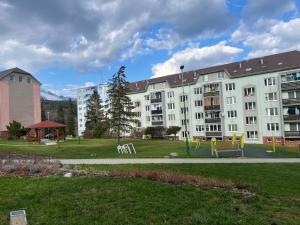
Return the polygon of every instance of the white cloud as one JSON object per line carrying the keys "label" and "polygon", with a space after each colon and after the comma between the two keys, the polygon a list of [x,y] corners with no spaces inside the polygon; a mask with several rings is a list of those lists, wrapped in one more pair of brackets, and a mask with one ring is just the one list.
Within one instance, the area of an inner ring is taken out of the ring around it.
{"label": "white cloud", "polygon": [[194,47],[190,48],[174,53],[171,58],[166,61],[162,63],[157,64],[152,67],[153,77],[156,77],[168,75],[179,72],[179,65],[185,65],[186,70],[189,70],[203,68],[232,61],[234,57],[240,54],[243,50],[239,48],[230,46],[224,41],[223,41],[215,45],[200,48]]}
{"label": "white cloud", "polygon": [[243,24],[231,36],[234,41],[238,41],[242,42],[244,46],[250,48],[250,52],[247,57],[256,57],[264,55],[272,54],[285,51],[294,50],[300,50],[300,18],[296,18],[290,20],[286,22],[282,21],[272,21],[269,27],[262,32],[261,29],[257,29],[257,25],[249,26]]}

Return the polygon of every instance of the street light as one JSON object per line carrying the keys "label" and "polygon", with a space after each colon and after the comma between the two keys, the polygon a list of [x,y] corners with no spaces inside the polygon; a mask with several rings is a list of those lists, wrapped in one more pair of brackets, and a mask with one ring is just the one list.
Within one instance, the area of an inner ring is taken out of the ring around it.
{"label": "street light", "polygon": [[184,92],[183,77],[183,73],[184,65],[182,65],[180,66],[181,74],[181,79],[182,93],[182,97],[184,105],[184,118],[185,132],[185,136],[186,150],[189,157],[190,154],[190,150],[188,138],[187,124],[186,107],[185,101],[186,101]]}

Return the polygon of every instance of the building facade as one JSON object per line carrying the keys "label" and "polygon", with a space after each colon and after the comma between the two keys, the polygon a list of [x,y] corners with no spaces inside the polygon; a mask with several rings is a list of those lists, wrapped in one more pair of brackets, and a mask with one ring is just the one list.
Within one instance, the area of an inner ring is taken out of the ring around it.
{"label": "building facade", "polygon": [[85,117],[87,110],[87,102],[91,95],[94,91],[98,92],[99,95],[102,101],[105,111],[107,111],[109,107],[109,101],[107,95],[108,84],[101,84],[94,86],[84,87],[77,89],[77,102],[78,122],[78,136],[82,136],[85,129],[86,118]]}
{"label": "building facade", "polygon": [[[143,128],[151,126],[178,126],[182,127],[178,137],[182,139],[187,135],[192,138],[207,140],[213,137],[219,139],[230,140],[233,135],[240,136],[244,134],[246,143],[271,143],[274,136],[278,145],[297,145],[300,141],[300,51],[295,51],[283,53],[237,62],[171,75],[129,83],[130,92],[129,96],[133,102],[138,121],[133,126]],[[79,135],[84,131],[85,120],[84,115],[86,108],[86,101],[91,93],[91,88],[98,90],[100,86],[78,89],[78,119]],[[107,86],[104,87],[102,94],[104,101],[108,102],[106,94]],[[185,132],[185,123],[187,127],[187,134]],[[186,112],[186,120],[183,116]],[[107,109],[110,104],[106,104]]]}
{"label": "building facade", "polygon": [[[278,145],[294,145],[299,143],[300,139],[300,51],[292,51],[253,59],[186,72],[182,74],[177,74],[130,83],[131,92],[129,95],[133,102],[140,122],[139,125],[144,128],[150,126],[181,126],[180,139],[185,137],[184,125],[187,124],[187,136],[200,139],[209,139],[213,137],[220,139],[231,139],[233,135],[241,136],[244,132],[246,143],[271,143],[274,136]],[[187,120],[184,119],[184,111],[187,115]]]}
{"label": "building facade", "polygon": [[40,86],[40,82],[29,73],[25,71],[18,68],[14,68],[0,72],[0,136],[4,138],[7,136],[7,130],[6,126],[12,121],[14,120],[21,123],[24,127],[41,121],[41,109]]}

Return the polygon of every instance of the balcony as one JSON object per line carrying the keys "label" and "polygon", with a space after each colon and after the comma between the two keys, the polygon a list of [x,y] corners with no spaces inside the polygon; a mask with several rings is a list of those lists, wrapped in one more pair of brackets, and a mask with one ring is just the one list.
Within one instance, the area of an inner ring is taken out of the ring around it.
{"label": "balcony", "polygon": [[287,99],[282,99],[282,103],[284,106],[289,105],[300,105],[300,99],[294,98],[291,98]]}
{"label": "balcony", "polygon": [[206,132],[206,137],[222,137],[222,132]]}
{"label": "balcony", "polygon": [[286,138],[287,137],[291,138],[295,137],[299,138],[300,136],[300,131],[285,131],[284,133]]}
{"label": "balcony", "polygon": [[220,105],[208,105],[203,107],[205,108],[203,109],[208,110],[220,110]]}
{"label": "balcony", "polygon": [[203,96],[206,97],[219,96],[219,91],[209,91],[211,92],[207,92],[203,93]]}
{"label": "balcony", "polygon": [[152,104],[153,103],[158,103],[162,102],[162,98],[154,98],[150,100]]}
{"label": "balcony", "polygon": [[152,109],[151,114],[156,114],[154,115],[161,114],[162,114],[162,110],[153,110]]}
{"label": "balcony", "polygon": [[205,123],[220,123],[221,122],[221,118],[206,118],[205,121]]}
{"label": "balcony", "polygon": [[300,121],[300,115],[285,115],[283,116],[284,120],[285,121]]}
{"label": "balcony", "polygon": [[163,121],[152,121],[152,126],[163,126]]}
{"label": "balcony", "polygon": [[282,83],[281,86],[282,91],[295,90],[296,90],[300,89],[300,81],[293,81],[295,82]]}

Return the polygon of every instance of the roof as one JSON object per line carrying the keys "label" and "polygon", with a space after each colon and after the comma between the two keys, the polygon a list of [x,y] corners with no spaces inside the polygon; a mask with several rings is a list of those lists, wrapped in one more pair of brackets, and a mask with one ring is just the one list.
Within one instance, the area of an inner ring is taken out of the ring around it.
{"label": "roof", "polygon": [[34,124],[26,127],[26,129],[36,129],[51,128],[55,128],[66,127],[66,125],[65,124],[59,123],[52,121],[44,120],[46,121],[43,121],[39,123]]}
{"label": "roof", "polygon": [[21,69],[17,67],[9,69],[8,69],[0,72],[0,79],[1,79],[11,74],[12,73],[18,73],[22,74],[29,75],[39,83],[40,83],[33,75],[28,72]]}
{"label": "roof", "polygon": [[[184,74],[183,84],[188,85],[195,84],[198,80],[199,76],[212,73],[224,71],[228,74],[229,78],[233,78],[244,77],[272,72],[276,72],[291,69],[300,68],[300,51],[289,51],[291,52],[286,52],[272,55],[255,58],[247,60],[214,66],[195,70],[186,72]],[[176,74],[170,75],[154,78],[147,80],[139,81],[130,83],[128,87],[130,89],[130,93],[146,92],[148,85],[156,83],[164,82],[168,82],[169,86],[174,87],[181,86],[181,72]]]}

